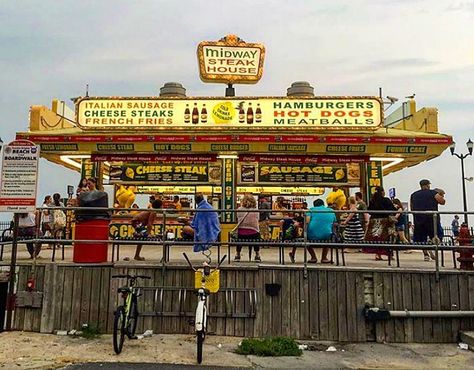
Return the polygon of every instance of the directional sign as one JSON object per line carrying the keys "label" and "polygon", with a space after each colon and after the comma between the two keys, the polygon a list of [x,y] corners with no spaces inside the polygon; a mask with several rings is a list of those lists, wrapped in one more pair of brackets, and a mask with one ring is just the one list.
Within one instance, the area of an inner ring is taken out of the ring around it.
{"label": "directional sign", "polygon": [[39,147],[32,142],[27,140],[15,140],[4,147],[3,152],[3,159],[0,183],[0,212],[12,212],[16,213],[31,212],[35,211],[37,192],[39,153]]}

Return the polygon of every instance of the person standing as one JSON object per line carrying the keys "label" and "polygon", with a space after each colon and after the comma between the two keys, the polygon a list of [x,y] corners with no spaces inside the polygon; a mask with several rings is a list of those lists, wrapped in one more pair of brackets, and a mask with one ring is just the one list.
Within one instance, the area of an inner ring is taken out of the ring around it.
{"label": "person standing", "polygon": [[459,217],[458,215],[455,215],[453,221],[452,219],[451,227],[454,238],[457,238],[459,235],[460,230]]}
{"label": "person standing", "polygon": [[[41,230],[43,234],[43,236],[51,236],[52,230],[52,215],[51,211],[47,209],[43,209],[42,212]],[[44,201],[42,205],[43,208],[52,206],[52,196],[48,195],[44,197]]]}
{"label": "person standing", "polygon": [[[426,179],[422,179],[419,183],[421,189],[411,194],[410,201],[410,205],[411,211],[438,211],[438,205],[444,205],[446,202],[444,196],[444,191],[440,190],[437,191],[430,189],[431,182]],[[414,230],[413,241],[416,243],[425,243],[429,240],[432,240],[438,232],[438,225],[435,229],[433,221],[433,215],[421,214],[415,214],[413,215],[414,219]],[[431,256],[434,261],[435,257],[433,252],[428,253],[425,249],[423,252],[425,261],[429,261]]]}
{"label": "person standing", "polygon": [[355,197],[351,196],[349,199],[349,204],[350,208],[347,216],[341,224],[343,226],[345,226],[344,233],[344,241],[349,243],[354,242],[361,242],[364,238],[364,230],[362,226],[361,217],[364,214],[357,213],[357,202]]}
{"label": "person standing", "polygon": [[217,212],[213,211],[204,211],[207,210],[215,210],[204,198],[203,193],[197,193],[195,196],[195,203],[197,206],[191,225],[194,231],[194,252],[201,252],[209,249],[213,243],[217,241],[221,231],[220,224]]}
{"label": "person standing", "polygon": [[88,191],[88,179],[86,178],[82,178],[80,181],[76,190],[76,196],[77,196],[81,193],[85,191]]}
{"label": "person standing", "polygon": [[180,199],[178,195],[175,195],[173,198],[173,205],[176,210],[180,211],[182,209],[182,205]]}
{"label": "person standing", "polygon": [[395,225],[399,241],[404,244],[409,244],[409,242],[406,237],[407,221],[407,215],[405,212],[403,205],[399,199],[395,198],[393,201],[393,203],[397,211],[396,216],[395,216],[397,220]]}
{"label": "person standing", "polygon": [[[355,197],[357,205],[357,210],[360,211],[366,211],[367,209],[367,205],[364,201],[362,192],[355,192]],[[368,229],[367,228],[369,220],[369,214],[366,212],[362,213],[359,213],[359,216],[364,232]]]}
{"label": "person standing", "polygon": [[[36,231],[39,226],[39,212],[31,212],[29,213],[23,213],[19,214],[18,229],[18,237],[36,238]],[[30,242],[26,242],[27,249],[30,255],[30,260],[38,256],[41,250],[41,243],[36,243]]]}
{"label": "person standing", "polygon": [[[395,223],[390,219],[391,213],[389,212],[369,212],[372,211],[394,211],[396,210],[391,200],[387,197],[385,197],[385,192],[383,188],[378,186],[371,199],[369,203],[368,209],[370,217],[365,239],[370,242],[376,242],[385,243],[390,241],[391,236],[395,235]],[[379,261],[383,260],[382,255],[389,255],[389,250],[385,248],[366,248],[362,248],[365,253],[375,253],[375,260]]]}
{"label": "person standing", "polygon": [[[53,235],[56,239],[58,232],[58,231],[62,232],[66,226],[66,215],[63,210],[59,209],[56,209],[52,211],[52,227],[51,227]],[[64,204],[61,201],[61,196],[59,193],[55,193],[54,195],[53,193],[53,201],[52,206],[56,207],[60,207],[64,208]]]}
{"label": "person standing", "polygon": [[335,210],[341,210],[346,204],[347,199],[345,194],[343,190],[336,186],[335,185],[332,190],[327,197],[326,201],[329,207],[331,204],[336,206]]}
{"label": "person standing", "polygon": [[[258,242],[260,238],[259,219],[259,212],[256,211],[257,206],[254,196],[246,194],[243,198],[240,206],[237,212],[237,217],[238,225],[237,229],[239,242],[249,241],[250,242]],[[261,262],[260,252],[260,246],[254,245],[255,256],[254,260],[257,262]],[[240,261],[241,255],[242,245],[238,245],[236,248],[236,254],[233,261]],[[250,250],[253,247],[249,246]]]}
{"label": "person standing", "polygon": [[266,196],[262,195],[259,198],[259,202],[258,206],[260,210],[267,210],[269,211],[261,212],[259,214],[259,226],[261,238],[264,240],[270,240],[271,236],[269,228],[269,224],[271,205]]}

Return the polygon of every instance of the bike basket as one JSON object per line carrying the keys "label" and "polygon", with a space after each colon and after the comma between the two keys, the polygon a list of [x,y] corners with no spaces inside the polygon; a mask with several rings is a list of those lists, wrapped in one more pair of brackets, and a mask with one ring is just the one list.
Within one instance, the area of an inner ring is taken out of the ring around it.
{"label": "bike basket", "polygon": [[[205,277],[205,288],[208,289],[210,293],[214,293],[218,292],[220,285],[220,277],[219,270],[215,270],[211,272],[209,276]],[[195,289],[200,289],[202,286],[202,279],[203,273],[202,269],[199,269],[199,270],[195,272]]]}

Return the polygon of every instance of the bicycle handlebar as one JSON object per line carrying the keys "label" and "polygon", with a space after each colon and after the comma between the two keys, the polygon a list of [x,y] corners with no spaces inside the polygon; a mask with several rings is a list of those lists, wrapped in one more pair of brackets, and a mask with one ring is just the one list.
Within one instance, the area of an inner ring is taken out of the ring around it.
{"label": "bicycle handlebar", "polygon": [[[192,270],[196,271],[198,270],[194,267],[193,266],[186,253],[184,252],[183,251],[183,255],[186,260],[188,264],[191,268]],[[225,260],[227,256],[228,255],[224,255],[219,262],[215,269],[218,269]]]}
{"label": "bicycle handlebar", "polygon": [[183,252],[183,256],[184,256],[188,264],[191,268],[192,270],[197,271],[196,268],[193,267],[192,264],[189,259],[185,252]]}
{"label": "bicycle handlebar", "polygon": [[216,268],[217,270],[225,260],[227,256],[228,255],[224,255],[219,262]]}

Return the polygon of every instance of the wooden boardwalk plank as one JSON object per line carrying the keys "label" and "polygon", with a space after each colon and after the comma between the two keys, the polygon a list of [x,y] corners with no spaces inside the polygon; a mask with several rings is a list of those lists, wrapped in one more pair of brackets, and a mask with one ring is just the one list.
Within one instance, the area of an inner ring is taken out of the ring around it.
{"label": "wooden boardwalk plank", "polygon": [[[383,294],[384,298],[383,299],[385,308],[389,310],[393,310],[393,289],[394,289],[393,285],[392,274],[390,273],[383,273]],[[395,323],[393,319],[385,321],[385,341],[390,343],[395,342]]]}
{"label": "wooden boardwalk plank", "polygon": [[[411,274],[402,274],[401,277],[402,290],[403,300],[402,306],[404,310],[413,310],[412,283],[412,279]],[[414,340],[413,334],[414,330],[414,324],[412,318],[407,318],[403,320],[404,328],[404,338],[403,342],[413,342]]]}
{"label": "wooden boardwalk plank", "polygon": [[[412,296],[413,310],[422,310],[422,304],[421,299],[422,301],[421,274],[416,273],[411,274],[412,284]],[[413,342],[423,342],[424,337],[423,332],[423,319],[419,318],[413,318]]]}
{"label": "wooden boardwalk plank", "polygon": [[[450,300],[450,304],[451,310],[455,311],[459,310],[460,303],[459,294],[459,289],[458,274],[450,274],[448,280],[449,284]],[[450,342],[456,342],[458,339],[460,328],[460,318],[455,318],[451,320],[451,335]]]}
{"label": "wooden boardwalk plank", "polygon": [[102,267],[101,270],[100,286],[99,305],[98,328],[100,333],[107,333],[107,322],[111,319],[108,314],[109,295],[111,274],[111,268]]}
{"label": "wooden boardwalk plank", "polygon": [[[374,303],[375,307],[385,308],[384,295],[384,285],[383,274],[377,272],[373,274],[374,290]],[[375,324],[376,342],[382,343],[386,340],[385,329],[385,322],[381,321],[377,321]]]}
{"label": "wooden boardwalk plank", "polygon": [[61,325],[59,329],[63,330],[80,329],[73,327],[71,311],[72,313],[73,297],[73,288],[74,270],[69,268],[64,270],[64,279],[62,282],[63,286],[62,293],[62,302],[60,298],[58,303],[62,304],[61,315],[60,321]]}
{"label": "wooden boardwalk plank", "polygon": [[[437,282],[434,274],[431,274],[429,277],[431,297],[431,306],[432,310],[441,310],[441,305],[440,286],[439,282]],[[433,342],[441,342],[443,338],[442,321],[444,319],[438,318],[432,318],[433,334]]]}
{"label": "wooden boardwalk plank", "polygon": [[337,327],[338,331],[337,340],[339,341],[348,342],[348,319],[347,315],[348,305],[346,283],[346,273],[341,271],[335,273],[336,283],[336,290],[335,294],[337,301]]}
{"label": "wooden boardwalk plank", "polygon": [[[421,306],[422,310],[428,311],[432,311],[431,298],[431,289],[429,275],[427,274],[423,274],[419,277],[421,277]],[[430,318],[423,318],[423,342],[433,342],[433,320]]]}
{"label": "wooden boardwalk plank", "polygon": [[[439,283],[440,293],[440,298],[441,310],[445,311],[447,310],[451,310],[450,300],[449,283],[448,274],[441,274]],[[442,338],[441,342],[449,342],[451,337],[451,323],[449,319],[442,319]]]}
{"label": "wooden boardwalk plank", "polygon": [[330,340],[329,327],[328,299],[328,274],[326,270],[318,271],[318,289],[319,297],[318,301],[319,307],[318,311],[319,315],[319,340]]}
{"label": "wooden boardwalk plank", "polygon": [[63,283],[58,281],[57,276],[58,266],[55,264],[46,264],[45,267],[45,274],[43,288],[43,305],[41,313],[40,330],[38,330],[42,333],[52,333],[54,329],[54,319],[56,301],[55,288],[56,284],[61,284]]}
{"label": "wooden boardwalk plank", "polygon": [[[403,299],[403,294],[402,275],[395,272],[392,276],[392,286],[393,296],[392,305],[392,309],[397,310],[404,310]],[[394,327],[395,331],[394,342],[401,343],[405,342],[404,323],[405,319],[394,319]]]}

